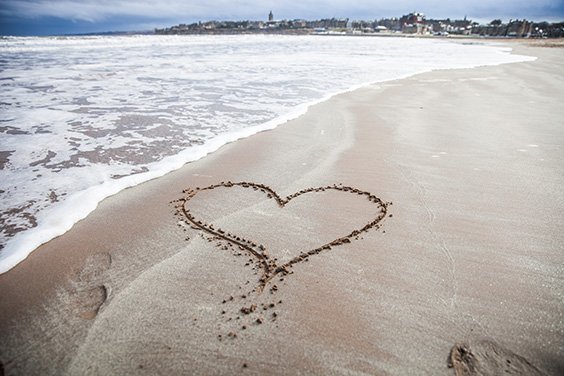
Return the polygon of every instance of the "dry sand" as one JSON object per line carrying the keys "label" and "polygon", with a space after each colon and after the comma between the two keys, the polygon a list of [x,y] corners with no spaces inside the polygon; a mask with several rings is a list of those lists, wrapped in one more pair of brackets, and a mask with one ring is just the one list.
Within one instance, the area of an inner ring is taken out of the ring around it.
{"label": "dry sand", "polygon": [[[0,276],[0,362],[6,374],[36,375],[163,374],[377,374],[402,375],[503,374],[564,374],[564,104],[564,50],[514,45],[518,53],[539,57],[533,62],[472,69],[433,72],[360,89],[312,107],[307,114],[278,128],[226,146],[219,151],[162,178],[125,191],[102,202],[98,209],[66,234],[41,247],[16,268]],[[248,251],[261,243],[277,266],[349,234],[350,243],[335,245],[300,261],[268,282],[260,295],[256,289],[265,270]],[[265,184],[271,191],[224,184],[212,190],[200,190],[184,205],[204,226],[194,230],[174,211],[184,189],[202,188],[230,181]],[[339,189],[303,193],[281,206],[266,194],[276,193],[283,199],[304,189],[340,184],[367,192],[360,194]],[[219,229],[242,239],[232,250],[226,240],[218,240]],[[385,206],[388,214],[378,225],[358,234],[352,232],[379,218]],[[382,199],[386,204],[375,203],[370,194]]]}

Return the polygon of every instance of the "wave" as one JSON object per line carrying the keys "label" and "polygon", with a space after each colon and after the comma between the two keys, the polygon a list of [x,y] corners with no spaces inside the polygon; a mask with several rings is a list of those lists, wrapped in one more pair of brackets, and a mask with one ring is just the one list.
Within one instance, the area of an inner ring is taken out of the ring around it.
{"label": "wave", "polygon": [[[8,38],[0,43],[0,54],[3,60],[0,78],[8,83],[2,99],[4,132],[7,136],[0,141],[0,150],[16,150],[0,173],[5,178],[1,189],[4,202],[21,206],[33,199],[37,225],[10,236],[4,236],[4,246],[0,253],[0,274],[10,270],[39,246],[64,233],[94,210],[102,200],[125,189],[164,175],[217,150],[224,145],[276,127],[305,113],[309,107],[339,94],[377,83],[403,78],[437,69],[456,69],[534,60],[535,58],[510,54],[511,49],[501,46],[399,38],[360,38],[307,36],[138,36],[96,37],[35,38]],[[49,146],[37,152],[41,139]],[[49,201],[44,198],[54,194],[57,199]]]}

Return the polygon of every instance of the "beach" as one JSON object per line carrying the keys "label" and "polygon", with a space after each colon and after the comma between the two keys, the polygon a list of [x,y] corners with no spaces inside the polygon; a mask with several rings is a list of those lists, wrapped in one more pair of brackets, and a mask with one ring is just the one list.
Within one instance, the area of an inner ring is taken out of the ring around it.
{"label": "beach", "polygon": [[[564,373],[564,189],[563,152],[564,49],[509,43],[515,53],[537,57],[536,61],[466,69],[436,71],[364,87],[310,107],[307,113],[281,126],[226,145],[210,155],[165,176],[125,190],[103,201],[96,210],[66,233],[42,246],[13,269],[0,276],[0,358],[5,374],[277,374],[365,374],[388,375],[423,374],[540,374],[555,375]],[[265,268],[272,260],[274,268],[289,265],[264,283]]]}

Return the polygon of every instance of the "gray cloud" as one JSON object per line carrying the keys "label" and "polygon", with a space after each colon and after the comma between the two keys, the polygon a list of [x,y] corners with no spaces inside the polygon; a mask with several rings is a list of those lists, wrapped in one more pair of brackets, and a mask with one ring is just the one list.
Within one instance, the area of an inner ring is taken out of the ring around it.
{"label": "gray cloud", "polygon": [[457,0],[428,0],[424,2],[417,0],[283,0],[211,0],[207,1],[195,0],[0,0],[0,15],[4,20],[21,19],[37,20],[46,17],[53,17],[74,22],[100,23],[109,22],[117,23],[115,29],[119,29],[119,19],[135,19],[138,24],[160,26],[211,20],[265,20],[269,11],[273,11],[277,19],[315,19],[337,17],[368,20],[402,15],[414,11],[421,11],[431,18],[461,18],[466,15],[471,19],[478,21],[489,21],[494,18],[508,19],[524,18],[536,20],[560,21],[564,20],[564,0]]}

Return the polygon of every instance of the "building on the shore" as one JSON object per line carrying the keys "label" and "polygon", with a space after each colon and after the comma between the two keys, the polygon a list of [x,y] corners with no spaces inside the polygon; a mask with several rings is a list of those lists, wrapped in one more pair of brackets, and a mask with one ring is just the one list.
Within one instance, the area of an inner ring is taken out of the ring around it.
{"label": "building on the shore", "polygon": [[511,20],[506,25],[500,20],[495,20],[487,25],[481,25],[466,18],[462,20],[438,19],[426,19],[425,14],[414,12],[399,18],[393,18],[370,21],[362,21],[334,18],[309,21],[302,19],[274,21],[273,11],[269,11],[269,21],[217,21],[199,22],[191,24],[182,24],[164,29],[155,29],[155,34],[216,34],[259,33],[287,33],[302,34],[325,31],[336,33],[361,34],[382,33],[426,34],[445,35],[456,34],[500,38],[564,38],[564,22],[558,23],[550,23],[546,22],[536,23],[525,20]]}
{"label": "building on the shore", "polygon": [[531,35],[533,31],[533,23],[526,20],[515,20],[510,22],[508,26],[508,31],[507,36],[512,37],[527,37]]}
{"label": "building on the shore", "polygon": [[445,19],[434,19],[426,20],[426,24],[430,27],[430,32],[436,35],[446,35],[450,34],[465,35],[470,35],[473,25],[477,25],[477,23],[473,23],[465,17],[463,20],[457,20],[451,21],[449,18]]}
{"label": "building on the shore", "polygon": [[427,34],[431,32],[429,27],[426,23],[426,16],[422,13],[414,12],[407,15],[402,16],[400,20],[401,29],[402,33],[409,34]]}
{"label": "building on the shore", "polygon": [[315,29],[326,28],[324,29],[333,28],[339,28],[344,29],[346,28],[349,21],[349,18],[343,19],[331,18],[333,19],[326,19],[311,21],[307,21],[306,23],[306,27],[309,28]]}
{"label": "building on the shore", "polygon": [[401,30],[400,18],[394,17],[394,18],[390,18],[386,19],[383,18],[378,21],[375,21],[375,27],[381,26],[386,28],[386,30],[390,30],[396,32],[402,31]]}
{"label": "building on the shore", "polygon": [[534,33],[534,23],[526,20],[510,20],[509,24],[497,24],[491,23],[488,25],[477,25],[472,27],[471,34],[489,37],[509,37],[524,38],[532,36]]}

